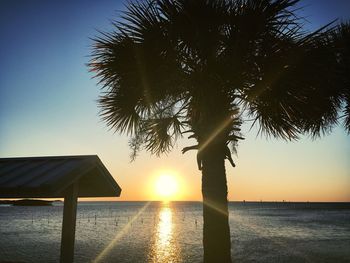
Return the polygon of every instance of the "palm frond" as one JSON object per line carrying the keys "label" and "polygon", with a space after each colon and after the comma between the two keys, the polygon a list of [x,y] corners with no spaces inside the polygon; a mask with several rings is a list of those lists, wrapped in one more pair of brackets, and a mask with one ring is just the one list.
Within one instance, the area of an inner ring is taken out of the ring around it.
{"label": "palm frond", "polygon": [[140,150],[144,149],[154,154],[158,155],[169,152],[173,147],[176,140],[182,137],[185,128],[184,119],[184,109],[187,105],[186,100],[180,98],[180,99],[169,98],[158,103],[151,108],[150,113],[139,120],[138,125],[134,134],[130,140],[128,145],[132,148],[131,159],[134,160]]}
{"label": "palm frond", "polygon": [[350,77],[349,79],[350,73],[350,21],[342,23],[331,33],[333,33],[331,37],[334,42],[338,65],[338,77],[337,90],[341,93],[342,97],[343,109],[343,125],[350,135]]}
{"label": "palm frond", "polygon": [[341,103],[341,97],[336,87],[339,83],[339,75],[336,55],[331,37],[334,27],[330,27],[331,23],[312,33],[302,31],[297,17],[291,15],[288,10],[284,12],[282,24],[280,24],[279,16],[275,16],[274,25],[265,32],[266,37],[255,46],[256,53],[247,60],[252,69],[246,71],[250,73],[242,78],[245,82],[241,91],[244,95],[244,105],[248,111],[248,115],[256,119],[260,125],[259,131],[273,136],[291,140],[297,139],[302,132],[309,132],[314,136],[330,132],[332,128],[337,122],[337,116]]}

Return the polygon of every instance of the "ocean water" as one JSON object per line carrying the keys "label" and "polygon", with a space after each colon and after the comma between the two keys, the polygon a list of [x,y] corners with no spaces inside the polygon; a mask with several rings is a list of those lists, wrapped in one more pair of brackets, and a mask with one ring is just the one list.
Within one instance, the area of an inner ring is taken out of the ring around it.
{"label": "ocean water", "polygon": [[[202,246],[202,204],[198,202],[79,202],[77,217],[75,249],[75,262],[201,262],[203,253]],[[304,203],[246,203],[229,203],[233,263],[234,262],[350,262],[350,204]],[[62,217],[63,209],[62,203],[49,207],[32,207],[0,206],[0,262],[59,262]]]}

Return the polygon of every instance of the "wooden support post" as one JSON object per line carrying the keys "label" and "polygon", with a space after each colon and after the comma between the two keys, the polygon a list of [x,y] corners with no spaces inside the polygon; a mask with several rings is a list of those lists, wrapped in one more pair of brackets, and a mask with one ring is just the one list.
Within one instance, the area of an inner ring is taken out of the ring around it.
{"label": "wooden support post", "polygon": [[77,182],[72,185],[68,189],[64,199],[64,207],[63,216],[62,229],[61,246],[61,250],[60,263],[72,263],[74,258],[74,250],[75,234],[76,218],[77,206],[78,186]]}

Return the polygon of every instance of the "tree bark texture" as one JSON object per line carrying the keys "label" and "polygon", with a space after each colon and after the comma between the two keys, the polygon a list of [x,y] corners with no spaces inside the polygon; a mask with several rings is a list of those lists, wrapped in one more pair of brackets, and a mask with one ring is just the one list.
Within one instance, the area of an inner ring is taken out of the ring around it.
{"label": "tree bark texture", "polygon": [[211,145],[201,154],[202,162],[202,184],[203,206],[203,221],[204,219],[203,232],[204,260],[205,263],[222,263],[231,262],[231,248],[229,222],[227,194],[227,185],[225,168],[224,163],[225,157],[224,150],[224,146],[215,146]]}

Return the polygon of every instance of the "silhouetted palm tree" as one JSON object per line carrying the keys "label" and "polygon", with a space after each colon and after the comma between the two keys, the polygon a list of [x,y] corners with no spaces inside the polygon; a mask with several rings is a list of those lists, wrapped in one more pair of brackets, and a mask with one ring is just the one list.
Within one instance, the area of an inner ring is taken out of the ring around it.
{"label": "silhouetted palm tree", "polygon": [[348,27],[337,28],[328,26],[310,34],[302,29],[302,23],[293,10],[297,0],[212,0],[155,0],[130,3],[119,21],[114,22],[115,32],[103,33],[94,40],[94,49],[89,66],[103,84],[103,92],[99,100],[102,116],[109,126],[117,131],[131,136],[130,145],[133,150],[132,159],[142,147],[154,154],[170,151],[176,140],[187,132],[199,143],[182,150],[198,149],[198,161],[202,174],[203,214],[204,219],[203,240],[205,262],[230,262],[230,234],[228,221],[227,188],[224,160],[229,157],[228,144],[234,150],[240,137],[240,127],[246,116],[261,128],[259,132],[289,140],[297,139],[301,133],[308,132],[316,136],[328,131],[339,120],[338,111],[345,108],[346,125],[349,130],[349,79],[342,61],[346,59],[349,66],[349,50],[344,51],[343,35],[348,34]]}

